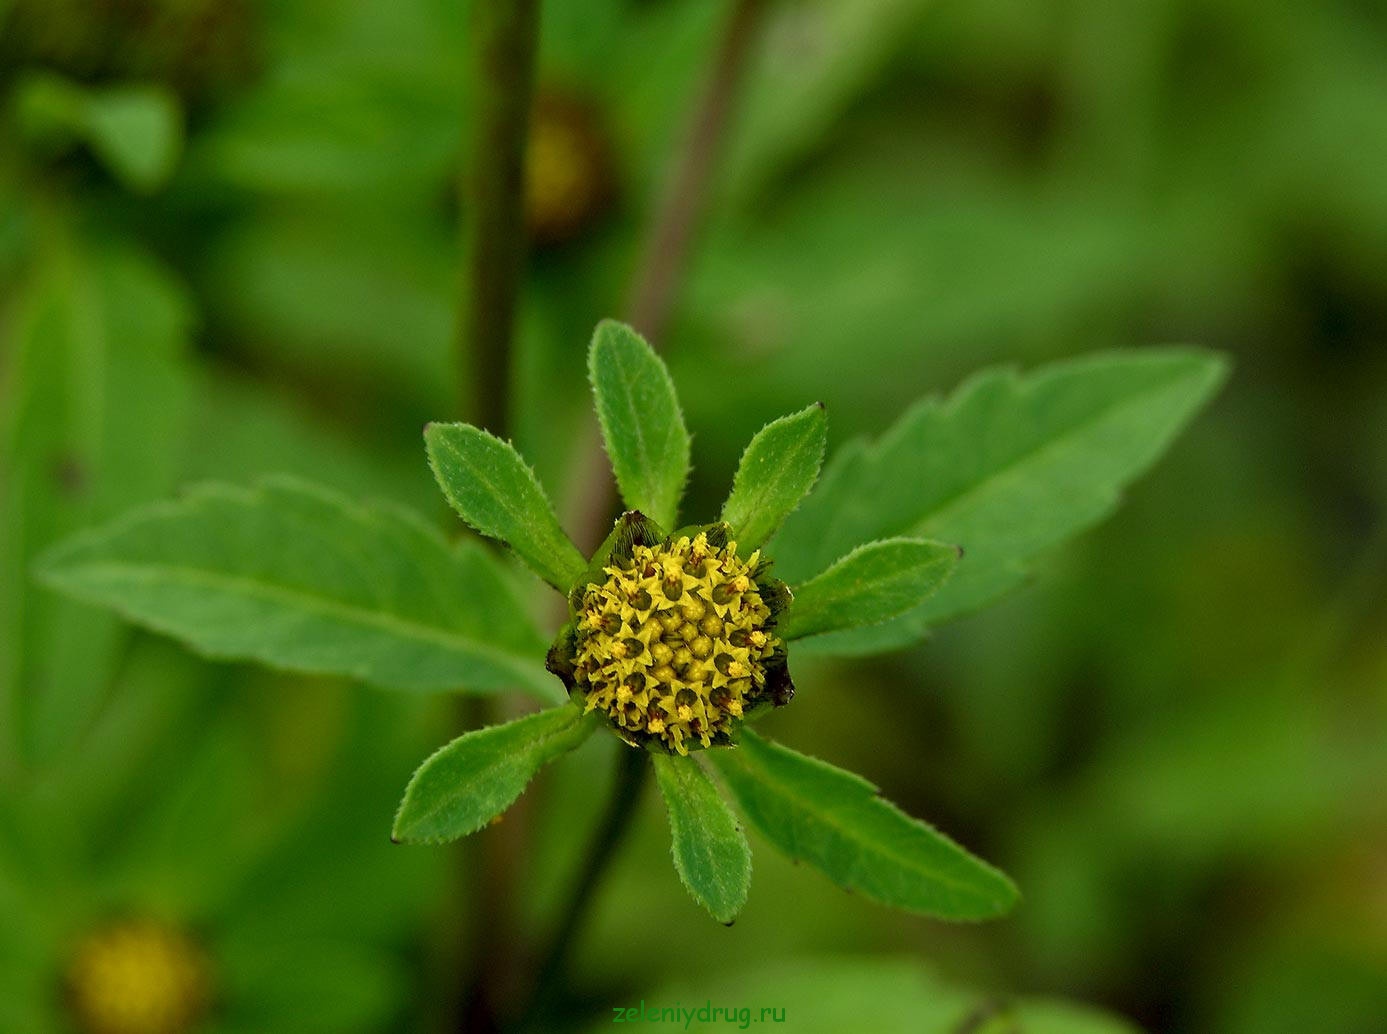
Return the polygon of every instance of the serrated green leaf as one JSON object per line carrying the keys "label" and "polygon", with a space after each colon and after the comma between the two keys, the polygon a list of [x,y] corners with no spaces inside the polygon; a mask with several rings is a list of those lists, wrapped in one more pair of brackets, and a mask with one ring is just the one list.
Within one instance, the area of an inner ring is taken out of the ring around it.
{"label": "serrated green leaf", "polygon": [[793,590],[794,601],[781,623],[781,636],[788,640],[883,622],[916,606],[942,588],[953,571],[959,555],[956,547],[918,539],[898,538],[869,543],[857,548],[811,580]]}
{"label": "serrated green leaf", "polygon": [[544,642],[497,564],[474,542],[453,549],[435,530],[406,511],[386,506],[358,507],[336,494],[290,478],[275,478],[250,491],[222,485],[201,486],[182,499],[137,510],[112,525],[73,537],[40,560],[41,574],[46,583],[179,639],[211,657],[257,660],[273,666],[312,673],[347,675],[389,688],[418,691],[523,689],[548,701],[561,697],[560,683],[542,669]]}
{"label": "serrated green leaf", "polygon": [[811,489],[822,465],[827,435],[827,417],[821,402],[801,411],[773,421],[754,436],[742,455],[731,492],[722,510],[721,520],[731,525],[740,547],[747,550],[759,548],[770,538]]}
{"label": "serrated green leaf", "polygon": [[982,607],[1023,580],[1036,556],[1106,516],[1114,507],[1123,487],[1152,464],[1225,377],[1225,363],[1215,355],[1187,349],[1151,349],[1133,353],[1099,355],[1052,365],[1024,377],[1009,369],[987,371],[968,382],[947,400],[928,399],[914,407],[878,441],[831,465],[831,474],[782,528],[773,546],[782,578],[807,578],[862,541],[893,535],[916,535],[959,544],[967,557],[947,586],[929,600],[883,627],[835,635],[837,648],[856,653],[862,645],[902,645],[932,625]]}
{"label": "serrated green leaf", "polygon": [[570,703],[499,725],[470,732],[445,745],[423,763],[410,780],[395,819],[392,837],[401,842],[443,843],[477,831],[498,816],[518,798],[536,772],[548,762],[579,745],[596,726],[583,718],[577,705]]}
{"label": "serrated green leaf", "polygon": [[689,893],[720,922],[730,923],[745,904],[750,885],[751,871],[750,850],[740,826],[712,780],[694,757],[651,753],[657,780],[666,807],[672,836],[672,852],[675,868]]}
{"label": "serrated green leaf", "polygon": [[691,444],[672,381],[663,361],[635,331],[623,324],[606,319],[596,327],[589,354],[589,372],[603,438],[626,507],[640,511],[665,528],[675,527],[679,502],[689,472]]}
{"label": "serrated green leaf", "polygon": [[425,436],[429,460],[439,486],[456,512],[477,532],[506,544],[540,577],[565,594],[586,568],[586,560],[565,534],[537,478],[512,445],[466,423],[434,424],[427,426]]}
{"label": "serrated green leaf", "polygon": [[763,739],[744,726],[737,749],[709,751],[747,821],[781,850],[814,866],[839,885],[886,905],[944,919],[975,920],[999,916],[1014,906],[1019,894],[1007,877],[925,823],[908,816],[877,795],[875,786],[860,777]]}

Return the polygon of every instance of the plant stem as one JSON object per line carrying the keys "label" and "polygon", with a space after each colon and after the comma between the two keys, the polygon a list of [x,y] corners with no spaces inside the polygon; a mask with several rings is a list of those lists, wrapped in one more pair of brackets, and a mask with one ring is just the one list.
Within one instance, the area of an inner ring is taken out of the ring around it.
{"label": "plant stem", "polygon": [[505,435],[513,330],[525,254],[524,159],[533,91],[538,25],[538,0],[477,0],[473,10],[473,115],[469,170],[463,186],[465,267],[458,341],[460,392],[464,412],[471,412],[476,423],[498,435]]}
{"label": "plant stem", "polygon": [[614,781],[605,813],[589,844],[586,859],[576,878],[549,947],[539,966],[528,1010],[518,1026],[522,1030],[539,1020],[559,989],[568,955],[603,875],[628,831],[639,800],[649,766],[646,751],[622,745],[619,750]]}
{"label": "plant stem", "polygon": [[696,107],[690,129],[658,207],[626,310],[631,324],[653,342],[662,338],[674,307],[678,284],[686,266],[735,106],[734,101],[764,9],[764,0],[736,0],[719,44],[711,72]]}
{"label": "plant stem", "polygon": [[[735,111],[736,94],[761,23],[766,0],[735,0],[702,92],[694,106],[690,126],[656,210],[626,306],[627,320],[658,349],[675,306],[679,281],[684,271],[707,200],[721,150]],[[594,431],[578,456],[578,488],[568,523],[580,548],[595,546],[606,536],[616,505],[615,487],[605,455]]]}
{"label": "plant stem", "polygon": [[[524,163],[534,85],[539,13],[538,0],[476,0],[472,10],[471,109],[468,160],[462,185],[463,265],[455,359],[459,406],[472,422],[502,437],[506,436],[515,319],[525,260]],[[517,859],[524,849],[523,813],[514,812],[508,822],[467,844],[459,861],[465,882],[463,898],[472,913],[461,925],[467,943],[460,963],[471,966],[462,983],[454,1029],[476,1032],[496,1031],[499,1002],[509,984],[515,955],[507,941],[514,926],[511,913]],[[464,728],[478,728],[504,718],[488,700],[463,700],[458,717]]]}

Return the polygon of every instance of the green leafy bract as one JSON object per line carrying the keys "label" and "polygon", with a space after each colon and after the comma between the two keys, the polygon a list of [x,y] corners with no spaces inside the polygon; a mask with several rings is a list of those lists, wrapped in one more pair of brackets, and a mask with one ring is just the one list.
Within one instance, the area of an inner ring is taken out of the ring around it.
{"label": "green leafy bract", "polygon": [[943,919],[976,920],[1000,916],[1015,904],[1018,892],[1008,878],[920,820],[911,818],[877,795],[875,786],[860,777],[770,742],[743,727],[738,749],[709,751],[748,822],[790,857],[804,860],[842,886],[880,903]]}
{"label": "green leafy bract", "polygon": [[589,355],[589,373],[605,445],[626,507],[643,513],[665,528],[675,527],[680,499],[689,470],[691,445],[673,385],[664,363],[641,337],[626,325],[606,319],[596,327]]}
{"label": "green leafy bract", "polygon": [[959,544],[966,554],[951,582],[932,598],[885,626],[832,636],[814,646],[849,654],[902,645],[919,637],[927,627],[983,606],[1023,580],[1034,557],[1110,513],[1124,485],[1148,468],[1224,378],[1225,365],[1219,357],[1192,349],[1171,348],[1101,355],[1055,364],[1024,377],[1009,369],[988,370],[968,382],[947,400],[928,399],[917,405],[874,444],[853,443],[831,461],[818,489],[786,523],[772,547],[787,581],[810,577],[863,541],[895,535],[916,535]]}
{"label": "green leafy bract", "polygon": [[576,704],[567,704],[505,723],[467,733],[439,749],[420,766],[409,783],[396,816],[392,837],[401,842],[441,843],[462,837],[483,827],[514,802],[541,766],[579,745],[595,727],[592,721],[584,719]]}
{"label": "green leafy bract", "polygon": [[827,419],[823,404],[815,404],[800,412],[783,417],[767,425],[753,437],[743,454],[735,477],[732,491],[723,507],[721,519],[731,526],[740,548],[750,551],[763,545],[812,488],[823,460],[827,433]]}
{"label": "green leafy bract", "polygon": [[504,573],[478,543],[452,548],[436,531],[403,509],[355,506],[336,494],[293,479],[278,477],[251,491],[220,485],[200,486],[182,500],[140,508],[114,524],[73,537],[40,561],[43,580],[77,597],[110,607],[130,619],[181,639],[199,651],[221,658],[246,658],[298,671],[351,676],[385,687],[418,691],[523,689],[548,701],[561,698],[561,686],[539,665],[545,645]]}
{"label": "green leafy bract", "polygon": [[675,867],[683,883],[693,897],[721,922],[730,923],[745,904],[750,885],[751,859],[749,847],[736,819],[711,779],[694,757],[651,753],[657,781],[666,805],[672,837],[672,851]]}
{"label": "green leafy bract", "polygon": [[808,582],[793,589],[794,600],[779,629],[783,638],[788,640],[883,622],[916,606],[940,589],[953,571],[959,554],[955,547],[917,539],[899,538],[879,541],[860,546]]}
{"label": "green leafy bract", "polygon": [[448,501],[468,525],[484,535],[507,544],[538,576],[565,593],[586,567],[586,560],[564,533],[539,482],[512,445],[466,423],[434,424],[427,426],[424,437],[433,472]]}

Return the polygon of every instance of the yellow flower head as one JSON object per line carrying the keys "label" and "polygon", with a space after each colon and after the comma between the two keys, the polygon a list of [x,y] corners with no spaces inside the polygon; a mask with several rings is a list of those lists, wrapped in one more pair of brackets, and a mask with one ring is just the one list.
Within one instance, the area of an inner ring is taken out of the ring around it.
{"label": "yellow flower head", "polygon": [[785,703],[790,693],[781,641],[774,633],[773,594],[756,581],[767,566],[758,550],[745,560],[737,556],[737,545],[699,531],[651,545],[635,543],[628,551],[615,551],[600,571],[605,580],[591,582],[574,593],[575,614],[572,660],[562,671],[575,694],[581,694],[586,712],[603,710],[619,734],[632,743],[657,743],[678,754],[728,741],[735,725],[752,705],[762,700]]}
{"label": "yellow flower head", "polygon": [[561,245],[579,236],[596,221],[613,197],[615,180],[606,136],[596,112],[579,97],[554,90],[545,90],[535,102],[526,154],[525,203],[528,228],[532,239],[539,245]]}
{"label": "yellow flower head", "polygon": [[205,1012],[209,999],[209,977],[206,956],[184,933],[163,924],[145,920],[127,920],[99,929],[80,942],[67,970],[68,1000],[80,1028],[90,1034],[178,1034],[193,1027]]}

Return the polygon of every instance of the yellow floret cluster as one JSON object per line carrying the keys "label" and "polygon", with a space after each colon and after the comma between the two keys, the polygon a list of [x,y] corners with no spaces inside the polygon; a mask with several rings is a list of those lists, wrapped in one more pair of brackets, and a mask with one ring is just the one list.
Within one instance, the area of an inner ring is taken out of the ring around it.
{"label": "yellow floret cluster", "polygon": [[605,143],[592,114],[579,101],[556,94],[545,94],[535,102],[526,154],[525,207],[529,231],[539,244],[562,244],[577,236],[600,213],[608,198],[611,177]]}
{"label": "yellow floret cluster", "polygon": [[585,694],[585,712],[601,708],[629,740],[658,739],[678,754],[687,754],[691,744],[710,746],[715,738],[724,737],[766,687],[766,663],[781,641],[770,632],[771,613],[754,581],[762,560],[759,551],[744,561],[737,556],[735,541],[715,548],[702,533],[653,546],[635,545],[632,557],[602,568],[607,580],[584,589],[577,621],[576,683]]}
{"label": "yellow floret cluster", "polygon": [[206,961],[201,951],[183,933],[162,924],[148,921],[123,921],[90,934],[78,947],[66,975],[69,1000],[81,1029],[92,1034],[178,1034],[191,1028],[200,1018],[208,1002],[208,977]]}

